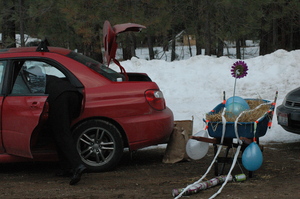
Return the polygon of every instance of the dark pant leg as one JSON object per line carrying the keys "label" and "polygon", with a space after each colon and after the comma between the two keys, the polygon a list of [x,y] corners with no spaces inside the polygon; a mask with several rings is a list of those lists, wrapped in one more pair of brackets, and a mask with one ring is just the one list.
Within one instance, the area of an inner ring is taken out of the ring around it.
{"label": "dark pant leg", "polygon": [[69,162],[70,162],[72,167],[75,168],[81,163],[81,161],[76,149],[76,143],[74,143],[72,133],[71,135],[70,125],[74,116],[74,112],[77,112],[78,109],[80,109],[79,102],[79,95],[75,92],[64,92],[52,102],[49,102],[49,119],[50,127],[57,145],[59,149],[58,152],[61,152],[60,157],[66,157]]}

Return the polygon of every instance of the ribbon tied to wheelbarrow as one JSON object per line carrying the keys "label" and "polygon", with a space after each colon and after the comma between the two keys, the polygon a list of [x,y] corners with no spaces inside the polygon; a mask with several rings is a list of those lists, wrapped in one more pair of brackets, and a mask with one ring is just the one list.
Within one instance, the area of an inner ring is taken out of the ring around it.
{"label": "ribbon tied to wheelbarrow", "polygon": [[[246,104],[244,103],[239,101],[240,99],[239,97],[235,96],[236,83],[236,79],[245,77],[248,73],[247,72],[248,68],[247,64],[243,61],[236,61],[231,68],[231,74],[235,79],[233,98],[233,102],[231,103],[227,103],[226,101],[226,108],[231,109],[233,113],[237,113],[238,114],[243,111],[250,108],[243,104]],[[254,171],[258,169],[262,165],[263,159],[262,153],[260,148],[259,147],[256,142],[255,133],[254,131],[254,139],[252,143],[247,146],[243,153],[242,158],[242,163],[245,168],[249,171]],[[257,123],[255,121],[254,124],[254,128],[256,132],[256,127]]]}

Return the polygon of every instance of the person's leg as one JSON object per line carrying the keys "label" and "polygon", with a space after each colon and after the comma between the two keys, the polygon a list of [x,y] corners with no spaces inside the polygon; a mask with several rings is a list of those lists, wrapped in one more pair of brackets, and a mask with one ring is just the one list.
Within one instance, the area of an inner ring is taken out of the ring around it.
{"label": "person's leg", "polygon": [[79,100],[77,93],[73,92],[65,92],[58,97],[55,101],[50,104],[49,116],[49,120],[51,127],[56,143],[59,148],[59,150],[62,154],[62,155],[66,157],[71,164],[74,171],[72,179],[75,178],[75,180],[71,180],[70,184],[76,184],[80,179],[82,173],[85,169],[82,164],[79,154],[77,153],[76,144],[74,143],[72,135],[70,130],[70,126],[73,116],[72,114],[75,109],[81,107],[75,107],[79,104],[78,100]]}
{"label": "person's leg", "polygon": [[[77,117],[80,111],[81,105],[82,96],[78,93],[72,92],[68,92],[67,98],[68,96],[69,118],[70,122]],[[74,148],[74,152],[75,150],[78,158],[77,162],[76,162],[72,164],[77,164],[77,165],[74,170],[72,178],[70,182],[70,185],[74,185],[78,183],[81,179],[81,176],[83,172],[87,169],[81,162],[81,160],[77,152],[76,145],[76,143],[73,144]],[[71,136],[72,138],[71,132],[72,131],[69,131]]]}
{"label": "person's leg", "polygon": [[73,173],[72,165],[71,164],[68,159],[69,158],[66,158],[62,151],[61,152],[60,147],[57,146],[56,148],[58,156],[59,162],[59,168],[56,172],[56,176],[63,177],[71,177]]}

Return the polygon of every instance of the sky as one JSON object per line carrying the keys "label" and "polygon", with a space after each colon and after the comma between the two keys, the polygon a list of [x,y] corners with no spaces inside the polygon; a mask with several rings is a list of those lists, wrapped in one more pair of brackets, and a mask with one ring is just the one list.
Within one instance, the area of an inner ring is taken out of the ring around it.
{"label": "sky", "polygon": [[[204,129],[205,124],[202,120],[209,111],[222,102],[223,90],[226,94],[226,99],[233,96],[235,78],[231,76],[231,66],[239,59],[229,58],[228,56],[218,57],[200,55],[191,57],[187,56],[189,50],[181,50],[185,53],[179,52],[183,56],[183,60],[170,62],[167,55],[165,60],[148,60],[145,52],[141,50],[137,50],[137,55],[139,58],[134,57],[130,60],[122,61],[121,65],[125,68],[127,72],[138,72],[147,73],[153,81],[157,83],[161,90],[163,91],[167,106],[173,111],[175,121],[186,120],[193,120],[193,135]],[[300,75],[300,50],[291,51],[279,50],[267,55],[259,56],[257,48],[248,47],[245,51],[243,61],[248,65],[248,72],[247,76],[236,81],[236,88],[235,95],[244,98],[265,99],[270,101],[274,100],[276,91],[278,91],[278,97],[276,107],[281,104],[286,94],[290,91],[300,86],[299,73]],[[300,135],[291,133],[284,130],[277,122],[276,115],[274,115],[272,128],[267,131],[266,135],[260,138],[260,143],[285,142],[300,142]],[[116,66],[112,64],[110,67],[117,70]]]}

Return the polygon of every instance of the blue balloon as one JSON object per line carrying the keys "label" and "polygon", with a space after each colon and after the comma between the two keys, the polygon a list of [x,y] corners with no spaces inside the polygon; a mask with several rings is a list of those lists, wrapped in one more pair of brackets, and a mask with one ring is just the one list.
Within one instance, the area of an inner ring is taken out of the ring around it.
{"label": "blue balloon", "polygon": [[263,162],[263,156],[261,150],[258,145],[254,142],[253,142],[248,146],[247,146],[242,155],[242,163],[245,168],[249,171],[254,171],[260,168]]}
{"label": "blue balloon", "polygon": [[238,96],[235,96],[228,98],[225,104],[226,109],[227,107],[227,106],[233,102],[235,102],[239,103],[243,105],[247,108],[249,109],[249,106],[247,102],[242,98]]}
{"label": "blue balloon", "polygon": [[233,102],[229,104],[226,107],[226,115],[230,117],[238,116],[241,112],[249,109],[249,104],[248,107],[240,103],[236,102]]}

